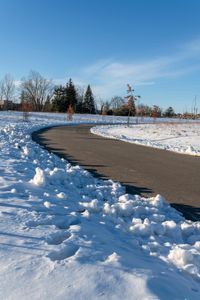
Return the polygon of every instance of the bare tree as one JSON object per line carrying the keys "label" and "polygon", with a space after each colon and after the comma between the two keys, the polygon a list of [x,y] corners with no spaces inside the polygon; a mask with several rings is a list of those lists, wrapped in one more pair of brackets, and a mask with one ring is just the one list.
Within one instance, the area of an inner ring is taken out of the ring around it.
{"label": "bare tree", "polygon": [[28,77],[29,78],[26,78],[22,79],[21,88],[21,101],[23,102],[27,102],[31,106],[32,110],[38,111],[42,111],[44,107],[44,105],[49,95],[49,97],[51,97],[53,92],[53,88],[51,80],[48,80],[43,77],[39,73],[35,71],[31,71]]}
{"label": "bare tree", "polygon": [[8,109],[9,103],[9,101],[12,101],[14,97],[15,91],[15,84],[13,79],[11,75],[10,74],[6,74],[2,80],[0,82],[0,99],[4,101],[4,105],[5,109]]}
{"label": "bare tree", "polygon": [[125,104],[125,102],[123,98],[119,96],[114,96],[111,100],[110,104],[113,110],[119,109],[121,106]]}
{"label": "bare tree", "polygon": [[197,100],[197,95],[194,96],[196,97],[194,97],[191,109],[191,114],[193,118],[194,119],[195,119],[198,113]]}
{"label": "bare tree", "polygon": [[[135,101],[137,100],[142,96],[138,95],[133,95],[134,90],[130,84],[127,84],[127,96],[124,97],[126,98],[128,102],[127,101],[127,106],[129,111],[128,114],[127,125],[129,128],[130,122],[130,115],[135,116],[136,112]],[[137,124],[138,123],[138,119],[136,119]]]}
{"label": "bare tree", "polygon": [[100,114],[107,115],[112,115],[113,113],[112,109],[111,108],[111,103],[108,101],[104,101],[106,102],[102,102],[101,107],[101,109],[102,113]]}

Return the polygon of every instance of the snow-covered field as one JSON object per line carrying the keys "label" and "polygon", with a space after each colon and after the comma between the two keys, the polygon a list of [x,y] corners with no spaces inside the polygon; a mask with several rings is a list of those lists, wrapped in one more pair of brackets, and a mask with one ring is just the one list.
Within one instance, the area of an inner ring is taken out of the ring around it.
{"label": "snow-covered field", "polygon": [[[95,178],[79,166],[72,166],[66,161],[48,152],[31,140],[31,133],[39,128],[66,123],[64,115],[48,114],[33,114],[28,123],[22,123],[20,113],[9,113],[1,112],[0,117],[0,279],[0,299],[71,299],[200,299],[200,223],[187,221],[159,195],[148,199],[137,196],[125,194],[124,188],[119,184],[112,181],[105,181]],[[92,122],[90,117],[76,116],[75,123]],[[94,116],[92,121],[101,122],[100,118]]]}
{"label": "snow-covered field", "polygon": [[179,124],[175,122],[167,122],[163,123],[159,122],[156,124],[141,124],[131,125],[129,128],[125,125],[114,125],[99,126],[91,129],[91,132],[102,136],[121,140],[123,141],[161,149],[177,152],[179,153],[200,156],[200,122],[185,122],[181,121],[183,122]]}

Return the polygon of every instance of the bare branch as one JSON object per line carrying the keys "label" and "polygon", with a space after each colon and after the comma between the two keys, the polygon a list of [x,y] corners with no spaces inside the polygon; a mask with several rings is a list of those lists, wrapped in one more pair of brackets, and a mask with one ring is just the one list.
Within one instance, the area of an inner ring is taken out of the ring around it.
{"label": "bare branch", "polygon": [[14,97],[15,90],[15,86],[14,81],[11,75],[10,74],[6,74],[2,80],[0,82],[0,96],[1,100],[10,101],[12,101]]}
{"label": "bare branch", "polygon": [[51,81],[46,79],[39,74],[38,72],[32,71],[31,71],[28,77],[29,78],[25,78],[22,80],[21,89],[21,95],[23,95],[22,103],[24,101],[28,102],[31,106],[33,110],[38,111],[42,111],[43,109],[48,96],[51,98],[52,96],[52,89],[53,89]]}

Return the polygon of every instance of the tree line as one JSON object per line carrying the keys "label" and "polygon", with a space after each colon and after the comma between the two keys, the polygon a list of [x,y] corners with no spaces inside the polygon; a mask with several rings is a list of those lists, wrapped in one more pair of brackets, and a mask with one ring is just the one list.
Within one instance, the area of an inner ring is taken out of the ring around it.
{"label": "tree line", "polygon": [[[55,86],[52,81],[45,78],[39,73],[34,71],[31,71],[28,76],[23,78],[18,84],[17,90],[16,87],[16,83],[11,76],[7,74],[0,82],[0,108],[9,109],[16,109],[30,111],[63,112],[67,112],[70,108],[70,112],[94,114],[97,113],[105,115],[129,116],[150,116],[155,118],[158,117],[173,117],[177,115],[171,106],[164,110],[157,105],[149,106],[141,103],[136,105],[136,103],[129,97],[128,102],[125,98],[118,96],[113,97],[110,101],[99,101],[99,106],[98,108],[93,94],[91,86],[89,85],[84,89],[78,86],[75,86],[71,78],[65,85]],[[16,97],[16,89],[17,93],[18,102],[15,101]],[[4,106],[1,105],[3,101]],[[10,106],[12,102],[12,107]]]}
{"label": "tree line", "polygon": [[[71,78],[65,85],[54,86],[52,81],[45,78],[37,72],[31,71],[28,77],[24,77],[19,84],[18,91],[19,104],[22,110],[33,111],[43,111],[66,112],[70,108],[73,112],[80,113],[87,113],[94,114],[97,112],[97,108],[93,93],[90,85],[87,86],[85,92],[83,89],[75,87]],[[5,109],[9,109],[8,108],[11,102],[13,102],[16,94],[16,87],[14,81],[10,75],[6,75],[0,82],[0,100],[5,103]]]}
{"label": "tree line", "polygon": [[108,115],[123,116],[127,116],[130,114],[131,116],[150,117],[155,117],[153,118],[162,117],[172,117],[176,116],[174,109],[170,106],[165,110],[164,110],[160,107],[157,105],[149,106],[141,103],[136,106],[136,103],[130,97],[127,103],[124,98],[119,96],[114,96],[110,101],[102,102],[101,103],[101,108],[100,110],[101,114]]}

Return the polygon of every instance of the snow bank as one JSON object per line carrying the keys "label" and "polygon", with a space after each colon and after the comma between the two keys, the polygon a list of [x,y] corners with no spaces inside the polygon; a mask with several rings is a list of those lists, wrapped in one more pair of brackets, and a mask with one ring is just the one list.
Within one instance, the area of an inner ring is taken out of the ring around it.
{"label": "snow bank", "polygon": [[126,194],[124,188],[119,184],[111,180],[105,181],[95,178],[79,166],[72,166],[66,161],[48,152],[32,141],[30,134],[37,129],[55,124],[55,120],[45,117],[39,118],[37,114],[27,123],[20,122],[17,114],[11,114],[10,123],[0,120],[0,141],[1,147],[0,158],[0,233],[1,237],[0,252],[0,278],[1,282],[0,299],[122,299],[190,299],[199,299],[200,295],[199,281],[200,277],[200,223],[186,220],[159,195],[149,198]]}
{"label": "snow bank", "polygon": [[91,132],[95,134],[110,138],[121,140],[126,142],[133,143],[156,148],[172,151],[179,153],[191,155],[200,156],[200,122],[192,122],[176,124],[178,123],[174,122],[175,123],[164,122],[162,125],[159,121],[158,124],[143,124],[133,125],[129,127],[122,125],[108,125],[95,127],[91,128]]}

